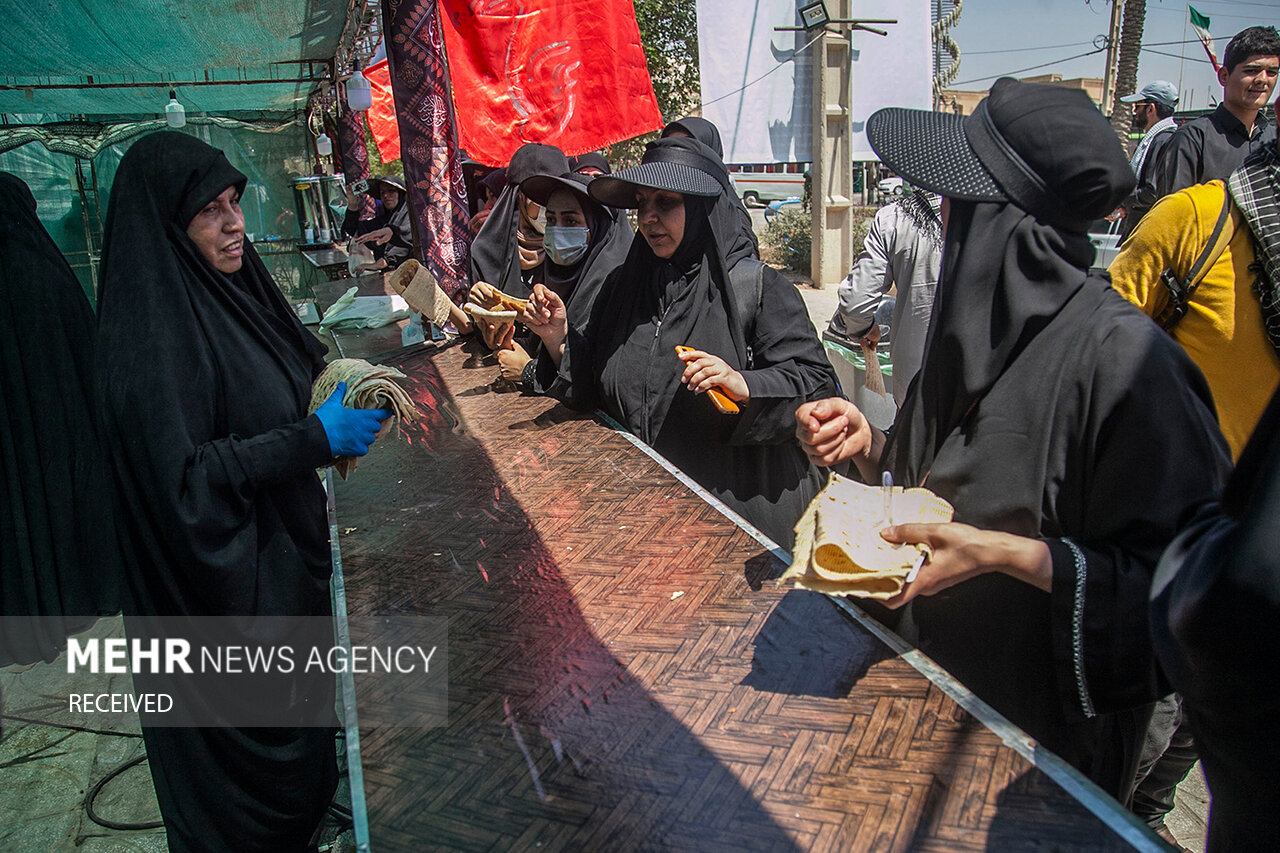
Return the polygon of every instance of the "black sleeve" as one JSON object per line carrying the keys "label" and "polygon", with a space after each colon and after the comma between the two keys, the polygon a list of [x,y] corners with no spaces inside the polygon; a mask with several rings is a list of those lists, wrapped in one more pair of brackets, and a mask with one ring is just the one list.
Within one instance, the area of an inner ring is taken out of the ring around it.
{"label": "black sleeve", "polygon": [[807,309],[795,286],[774,269],[766,266],[763,272],[761,304],[755,320],[753,337],[750,343],[753,353],[753,367],[742,372],[750,393],[750,399],[728,444],[775,444],[793,440],[795,433],[794,411],[805,401],[835,395],[837,386],[834,372],[809,317]]}
{"label": "black sleeve", "polygon": [[1138,184],[1126,205],[1127,209],[1145,210],[1150,208],[1160,196],[1157,191],[1156,176],[1163,154],[1176,131],[1160,133],[1152,139],[1139,177]]}
{"label": "black sleeve", "polygon": [[[409,215],[398,218],[392,218],[388,224],[392,231],[392,238],[385,248],[384,257],[387,262],[388,267],[393,268],[398,266],[411,256],[413,248],[413,233]],[[408,205],[407,199],[402,203]]]}
{"label": "black sleeve", "polygon": [[599,403],[591,339],[574,327],[570,325],[558,370],[544,347],[539,346],[535,361],[532,390],[536,393],[553,397],[575,410],[588,411],[597,408]]}
{"label": "black sleeve", "polygon": [[342,232],[350,237],[359,236],[382,227],[382,209],[379,204],[374,216],[367,219],[359,219],[360,208],[348,208],[342,223]]}
{"label": "black sleeve", "polygon": [[349,208],[343,219],[342,226],[342,232],[350,237],[358,236],[372,230],[370,224],[374,221],[371,219],[362,220],[359,218],[360,208]]}
{"label": "black sleeve", "polygon": [[1203,155],[1204,129],[1194,122],[1183,126],[1173,133],[1171,138],[1162,151],[1156,168],[1155,183],[1157,198],[1161,198],[1174,192],[1199,183],[1203,168]]}
{"label": "black sleeve", "polygon": [[1052,556],[1051,629],[1058,684],[1070,718],[1079,719],[1144,704],[1170,692],[1159,680],[1149,629],[1148,597],[1155,566],[1162,552],[1198,506],[1218,495],[1230,466],[1229,456],[1215,418],[1210,393],[1201,375],[1185,354],[1151,323],[1119,325],[1100,346],[1099,362],[1109,369],[1095,374],[1090,385],[1091,402],[1084,433],[1095,438],[1077,451],[1087,472],[1081,523],[1089,537],[1046,540]]}
{"label": "black sleeve", "polygon": [[1195,522],[1165,551],[1152,588],[1152,630],[1160,661],[1176,689],[1182,694],[1213,797],[1210,850],[1267,850],[1274,846],[1274,837],[1256,817],[1269,808],[1280,781],[1280,740],[1258,735],[1272,728],[1280,702],[1280,633],[1273,629],[1280,617],[1280,481],[1280,395],[1276,393],[1246,447],[1223,497],[1223,507],[1207,506]]}
{"label": "black sleeve", "polygon": [[410,257],[412,251],[411,247],[393,241],[385,246],[382,256],[386,261],[388,269],[393,269],[401,264]]}

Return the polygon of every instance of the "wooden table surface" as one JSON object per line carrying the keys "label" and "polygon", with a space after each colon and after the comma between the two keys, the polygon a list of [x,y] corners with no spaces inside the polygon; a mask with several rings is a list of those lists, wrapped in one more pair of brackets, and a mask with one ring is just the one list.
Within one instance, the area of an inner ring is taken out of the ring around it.
{"label": "wooden table surface", "polygon": [[[373,852],[435,850],[1073,850],[1162,849],[1095,789],[1047,759],[1034,765],[1009,745],[1025,738],[1005,721],[967,713],[932,679],[823,595],[775,587],[782,561],[620,432],[546,399],[492,392],[493,363],[458,345],[434,353],[425,346],[390,357],[428,417],[408,438],[380,442],[336,492],[341,564],[352,643],[376,642],[380,613],[425,614],[449,619],[449,725],[436,728],[359,727],[360,768]],[[356,675],[356,703],[363,715],[398,697]]]}

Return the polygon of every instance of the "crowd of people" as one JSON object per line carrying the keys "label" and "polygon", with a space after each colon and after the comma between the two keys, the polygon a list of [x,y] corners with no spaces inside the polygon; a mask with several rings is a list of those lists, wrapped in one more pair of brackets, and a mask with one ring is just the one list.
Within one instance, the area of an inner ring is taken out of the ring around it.
{"label": "crowd of people", "polygon": [[[897,419],[878,430],[845,395],[795,285],[761,261],[749,214],[734,191],[715,126],[698,116],[671,122],[635,165],[615,171],[599,152],[570,158],[552,145],[529,143],[476,183],[469,295],[480,304],[500,293],[528,300],[514,327],[475,323],[502,376],[526,394],[549,395],[574,408],[602,410],[782,547],[829,472],[931,490],[955,506],[954,523],[887,527],[886,541],[928,545],[930,558],[898,597],[864,608],[1162,833],[1177,784],[1200,756],[1213,791],[1211,849],[1265,849],[1271,841],[1256,808],[1277,784],[1275,748],[1257,738],[1278,695],[1270,677],[1278,653],[1264,626],[1277,615],[1280,460],[1280,154],[1267,112],[1280,66],[1280,35],[1253,27],[1231,40],[1222,67],[1223,102],[1211,115],[1176,125],[1177,88],[1155,80],[1129,98],[1141,139],[1131,156],[1084,92],[1001,79],[970,117],[890,107],[867,121],[867,136],[883,163],[918,189],[878,212],[825,335],[846,342],[878,343],[882,321],[891,328]],[[131,634],[146,636],[156,616],[329,616],[330,548],[317,466],[368,452],[388,411],[344,407],[341,389],[312,415],[306,412],[326,348],[297,319],[246,237],[238,200],[246,181],[221,152],[183,133],[157,132],[135,141],[119,165],[106,221],[97,325],[18,179],[0,175],[0,206],[5,216],[4,285],[14,324],[62,318],[52,363],[17,373],[24,383],[61,373],[82,383],[60,392],[57,418],[6,404],[7,464],[21,486],[6,493],[5,530],[40,528],[35,547],[4,550],[4,614],[101,614],[123,607]],[[305,850],[336,786],[332,719],[310,725],[284,729],[143,727],[170,850]],[[371,217],[350,192],[344,231],[375,249],[364,273],[392,269],[416,252],[410,206],[401,178],[370,180]],[[0,664],[49,658],[81,623],[46,624],[39,636],[0,636]],[[1122,219],[1123,246],[1107,275],[1096,269],[1088,225],[1104,216]],[[85,557],[65,549],[92,542],[100,571],[91,585],[64,580]],[[285,701],[332,706],[332,684],[295,683]],[[38,306],[19,285],[38,268],[49,285]],[[81,500],[96,484],[116,496],[112,505]],[[94,348],[63,345],[70,327]],[[93,531],[95,539],[65,535],[67,525]],[[36,592],[73,589],[57,601]]]}

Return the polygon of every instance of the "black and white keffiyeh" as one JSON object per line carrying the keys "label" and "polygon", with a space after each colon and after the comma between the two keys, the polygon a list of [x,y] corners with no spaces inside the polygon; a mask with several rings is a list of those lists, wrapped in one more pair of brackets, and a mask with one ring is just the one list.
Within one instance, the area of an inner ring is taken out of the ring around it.
{"label": "black and white keffiyeh", "polygon": [[901,209],[930,241],[936,249],[941,250],[943,241],[940,210],[941,196],[918,188],[897,203]]}
{"label": "black and white keffiyeh", "polygon": [[1252,288],[1260,301],[1266,333],[1273,347],[1280,354],[1280,244],[1280,158],[1277,154],[1276,144],[1272,143],[1261,148],[1247,158],[1242,166],[1232,173],[1228,180],[1228,190],[1231,198],[1244,215],[1253,235],[1257,259],[1252,267],[1257,274]]}

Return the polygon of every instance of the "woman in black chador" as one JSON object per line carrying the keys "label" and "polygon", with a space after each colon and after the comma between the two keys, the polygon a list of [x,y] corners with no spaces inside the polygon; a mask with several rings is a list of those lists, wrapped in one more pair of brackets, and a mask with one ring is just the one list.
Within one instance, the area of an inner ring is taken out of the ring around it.
{"label": "woman in black chador", "polygon": [[1228,462],[1206,383],[1181,348],[1089,269],[1095,255],[1086,228],[1132,191],[1134,176],[1110,126],[1083,92],[1000,79],[971,117],[893,108],[879,111],[868,119],[868,139],[885,164],[917,186],[942,194],[945,249],[924,358],[887,439],[847,400],[822,400],[797,411],[798,435],[820,465],[853,459],[863,476],[874,482],[887,469],[900,486],[928,488],[955,506],[954,524],[901,525],[882,534],[891,542],[924,542],[933,549],[915,581],[884,607],[864,605],[1021,728],[1122,801],[1128,796],[1151,703],[1169,690],[1158,681],[1145,603],[1156,561],[1194,505],[1217,494]]}
{"label": "woman in black chador", "polygon": [[4,378],[0,401],[0,598],[0,665],[52,660],[65,645],[66,635],[87,628],[97,617],[119,610],[120,566],[112,512],[109,465],[100,443],[92,399],[93,314],[81,285],[37,217],[35,199],[22,180],[0,172],[0,364]]}
{"label": "woman in black chador", "polygon": [[[835,377],[796,288],[777,272],[752,259],[753,246],[742,232],[725,167],[712,150],[690,138],[672,138],[648,144],[641,165],[593,179],[588,190],[593,199],[616,208],[638,207],[638,231],[626,260],[601,286],[585,333],[569,321],[562,299],[547,287],[536,287],[526,319],[545,344],[536,375],[539,386],[573,406],[602,408],[726,504],[785,547],[792,541],[795,521],[822,484],[822,474],[808,462],[794,437],[793,411],[799,403],[835,392]],[[715,387],[737,403],[739,414],[720,414],[704,392]],[[693,348],[677,356],[676,346]]]}
{"label": "woman in black chador", "polygon": [[[165,131],[139,139],[122,160],[113,186],[106,225],[99,327],[97,391],[118,485],[121,522],[129,552],[126,628],[133,638],[157,630],[155,617],[217,617],[251,631],[254,645],[274,646],[286,639],[272,616],[330,617],[330,551],[323,490],[315,470],[337,455],[366,453],[385,411],[343,409],[338,391],[315,415],[306,415],[313,380],[320,370],[325,349],[301,326],[246,237],[238,198],[247,181],[219,151],[187,135]],[[331,677],[287,685],[267,684],[251,695],[231,684],[229,697],[189,689],[180,700],[219,711],[283,702],[289,719],[306,717],[312,724],[286,728],[165,728],[143,719],[148,757],[172,851],[296,851],[305,850],[336,786]],[[135,673],[135,690],[146,691],[149,682]]]}

